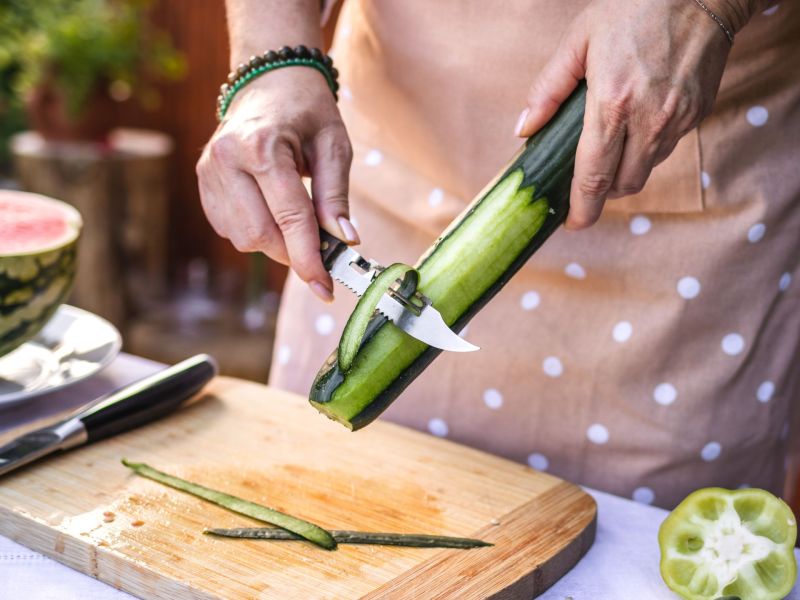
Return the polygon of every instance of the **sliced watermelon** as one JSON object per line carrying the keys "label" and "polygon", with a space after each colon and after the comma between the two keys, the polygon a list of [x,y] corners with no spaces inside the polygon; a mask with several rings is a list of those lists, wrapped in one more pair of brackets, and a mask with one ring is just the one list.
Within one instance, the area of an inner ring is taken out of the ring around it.
{"label": "sliced watermelon", "polygon": [[66,299],[73,284],[76,268],[77,245],[82,223],[80,215],[71,205],[36,194],[2,190],[0,194],[0,357],[8,353],[37,334],[57,309]]}

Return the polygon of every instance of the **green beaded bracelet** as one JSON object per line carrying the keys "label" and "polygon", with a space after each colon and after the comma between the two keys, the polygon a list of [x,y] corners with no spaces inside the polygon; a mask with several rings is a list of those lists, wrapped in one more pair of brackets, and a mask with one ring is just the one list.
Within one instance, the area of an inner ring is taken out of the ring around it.
{"label": "green beaded bracelet", "polygon": [[329,56],[325,56],[316,48],[310,50],[303,46],[299,46],[294,49],[283,47],[278,52],[269,51],[258,57],[252,57],[248,63],[241,65],[228,76],[228,83],[222,85],[217,100],[217,118],[220,122],[224,117],[236,93],[254,79],[267,72],[284,67],[295,66],[304,66],[316,69],[323,75],[336,99],[339,85],[337,80],[338,72],[333,66]]}

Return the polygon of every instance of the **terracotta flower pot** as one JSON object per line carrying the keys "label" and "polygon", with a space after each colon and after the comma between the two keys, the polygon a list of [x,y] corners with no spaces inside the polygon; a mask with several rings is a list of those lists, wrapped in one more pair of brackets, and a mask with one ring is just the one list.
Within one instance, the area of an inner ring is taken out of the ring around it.
{"label": "terracotta flower pot", "polygon": [[58,141],[86,141],[105,142],[110,131],[115,125],[116,119],[117,103],[107,95],[102,86],[98,85],[95,90],[89,97],[78,114],[73,114],[69,109],[65,95],[52,79],[48,79],[34,89],[26,98],[25,107],[30,126],[47,140]]}

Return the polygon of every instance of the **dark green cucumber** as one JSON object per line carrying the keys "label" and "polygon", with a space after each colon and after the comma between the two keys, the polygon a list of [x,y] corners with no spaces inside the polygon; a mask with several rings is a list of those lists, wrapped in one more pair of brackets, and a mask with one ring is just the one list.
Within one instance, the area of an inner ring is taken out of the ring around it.
{"label": "dark green cucumber", "polygon": [[[420,279],[418,291],[431,299],[449,326],[458,332],[500,290],[565,219],[569,209],[569,194],[577,145],[582,130],[586,89],[582,82],[548,124],[528,141],[509,165],[451,224],[417,264]],[[331,418],[354,430],[371,423],[430,364],[440,351],[414,339],[378,314],[370,321],[363,343],[347,373],[338,364],[336,351],[328,358],[315,379],[309,397],[312,405]]]}
{"label": "dark green cucumber", "polygon": [[366,290],[348,320],[341,336],[337,352],[339,366],[345,372],[349,370],[365,336],[370,321],[381,298],[399,278],[404,277],[398,292],[408,299],[416,290],[419,279],[418,272],[411,267],[400,263],[394,263],[379,273]]}

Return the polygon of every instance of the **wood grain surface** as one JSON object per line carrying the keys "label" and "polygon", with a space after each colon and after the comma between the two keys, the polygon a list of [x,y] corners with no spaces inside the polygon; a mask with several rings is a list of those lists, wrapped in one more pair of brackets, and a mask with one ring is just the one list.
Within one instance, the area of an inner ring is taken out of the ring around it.
{"label": "wood grain surface", "polygon": [[[594,540],[596,508],[593,500],[578,487],[525,466],[381,421],[354,434],[316,413],[303,398],[237,379],[217,378],[198,402],[161,421],[112,439],[49,458],[0,479],[0,533],[105,582],[143,598],[305,599],[388,598],[531,598],[548,588],[580,559]],[[145,462],[168,472],[279,509],[330,528],[479,537],[496,545],[467,551],[346,545],[331,553],[302,542],[217,539],[202,535],[203,528],[257,526],[256,522],[132,474],[118,462],[122,457]]]}

